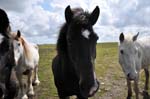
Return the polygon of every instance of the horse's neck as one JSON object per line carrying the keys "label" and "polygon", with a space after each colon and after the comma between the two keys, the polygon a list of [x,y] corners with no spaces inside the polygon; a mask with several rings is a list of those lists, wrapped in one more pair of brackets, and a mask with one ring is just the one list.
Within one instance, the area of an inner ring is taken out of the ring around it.
{"label": "horse's neck", "polygon": [[21,39],[23,40],[22,43],[24,51],[24,55],[25,59],[30,60],[31,60],[32,55],[31,48],[31,44],[27,42],[24,38]]}
{"label": "horse's neck", "polygon": [[58,54],[67,54],[67,43],[66,36],[67,28],[68,28],[67,24],[64,24],[61,29],[60,32],[57,42],[57,48]]}
{"label": "horse's neck", "polygon": [[62,68],[65,68],[66,72],[68,70],[72,72],[73,71],[74,71],[73,65],[71,61],[70,60],[68,53],[68,51],[67,47],[68,49],[66,35],[67,35],[68,25],[66,24],[64,24],[61,29],[60,32],[59,37],[58,35],[57,47],[58,57],[59,55],[61,62],[62,60]]}
{"label": "horse's neck", "polygon": [[74,65],[70,60],[68,56],[63,56],[62,58],[62,54],[60,57],[59,55],[60,59],[61,62],[59,63],[61,64],[60,67],[62,71],[62,75],[66,76],[69,77],[67,76],[75,78],[77,77],[75,68],[73,67],[76,67],[72,65]]}

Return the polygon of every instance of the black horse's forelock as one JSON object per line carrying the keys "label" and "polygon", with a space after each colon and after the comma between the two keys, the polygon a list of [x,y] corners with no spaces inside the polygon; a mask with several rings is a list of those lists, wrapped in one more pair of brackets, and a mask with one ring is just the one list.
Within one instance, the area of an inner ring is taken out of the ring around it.
{"label": "black horse's forelock", "polygon": [[88,22],[90,15],[88,11],[84,12],[82,12],[78,14],[76,14],[73,18],[73,19],[75,23],[86,24],[90,24]]}

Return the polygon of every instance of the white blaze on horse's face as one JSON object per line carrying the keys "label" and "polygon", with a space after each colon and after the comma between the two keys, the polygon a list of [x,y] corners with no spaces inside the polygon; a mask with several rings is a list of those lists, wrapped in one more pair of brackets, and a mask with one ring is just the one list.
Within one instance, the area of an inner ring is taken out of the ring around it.
{"label": "white blaze on horse's face", "polygon": [[123,70],[125,74],[128,79],[133,80],[137,78],[138,76],[139,69],[141,64],[141,56],[139,55],[139,51],[137,45],[136,46],[136,41],[134,41],[132,36],[128,36],[124,38],[123,41],[120,41],[119,50],[119,62],[122,67]]}
{"label": "white blaze on horse's face", "polygon": [[82,32],[82,36],[87,39],[89,39],[90,32],[88,31],[90,30],[83,30]]}
{"label": "white blaze on horse's face", "polygon": [[18,40],[14,40],[13,43],[14,47],[15,61],[17,65],[18,63],[18,62],[20,58],[23,54],[23,47],[20,41]]}

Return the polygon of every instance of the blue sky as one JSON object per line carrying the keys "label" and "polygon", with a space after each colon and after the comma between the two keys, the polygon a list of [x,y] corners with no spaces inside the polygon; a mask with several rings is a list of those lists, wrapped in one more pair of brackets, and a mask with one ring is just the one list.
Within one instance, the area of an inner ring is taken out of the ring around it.
{"label": "blue sky", "polygon": [[8,14],[11,23],[12,31],[17,31],[18,29],[21,30],[22,34],[30,41],[34,43],[43,44],[47,43],[48,44],[52,43],[56,43],[57,38],[61,25],[65,22],[64,15],[64,11],[67,5],[70,5],[72,8],[77,7],[82,7],[82,8],[91,12],[95,7],[97,4],[100,8],[100,16],[97,23],[94,25],[94,29],[97,34],[98,34],[99,38],[98,42],[114,42],[118,41],[118,38],[121,32],[127,33],[130,32],[134,34],[135,34],[140,31],[140,36],[145,36],[150,35],[150,0],[0,0],[0,8],[4,9]]}

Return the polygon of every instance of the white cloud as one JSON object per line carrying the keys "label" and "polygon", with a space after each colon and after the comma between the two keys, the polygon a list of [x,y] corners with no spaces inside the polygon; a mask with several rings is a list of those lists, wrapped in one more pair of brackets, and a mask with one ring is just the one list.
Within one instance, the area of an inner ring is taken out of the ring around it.
{"label": "white cloud", "polygon": [[149,20],[150,12],[150,1],[148,0],[95,0],[22,0],[1,0],[0,3],[0,7],[6,10],[7,14],[8,13],[12,28],[13,31],[20,29],[29,40],[36,43],[52,43],[56,42],[58,32],[64,21],[65,23],[64,16],[64,11],[67,5],[71,5],[72,8],[77,7],[81,7],[86,10],[92,11],[95,7],[97,4],[100,8],[100,16],[98,21],[94,27],[96,33],[97,32],[99,36],[99,42],[112,41],[118,41],[118,38],[121,32],[128,33],[126,32],[131,32],[135,33],[140,32],[141,36],[150,34],[150,18]]}

